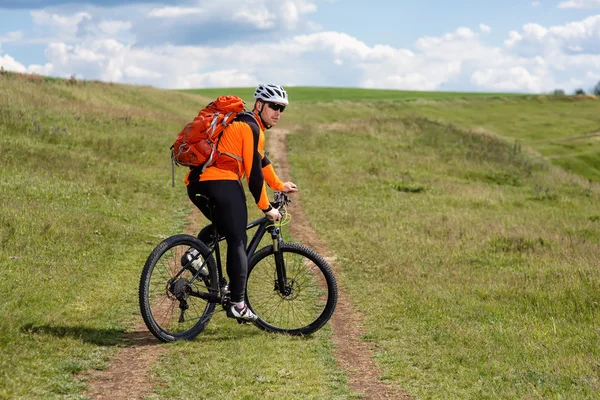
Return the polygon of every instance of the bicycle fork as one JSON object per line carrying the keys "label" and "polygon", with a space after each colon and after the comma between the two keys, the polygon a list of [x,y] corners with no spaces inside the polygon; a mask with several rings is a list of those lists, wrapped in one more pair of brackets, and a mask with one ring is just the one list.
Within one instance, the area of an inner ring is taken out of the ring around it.
{"label": "bicycle fork", "polygon": [[291,287],[287,283],[287,276],[285,264],[283,254],[280,249],[281,245],[283,241],[280,234],[280,227],[272,227],[271,231],[270,231],[273,242],[273,246],[276,270],[277,278],[275,282],[275,290],[279,292],[282,297],[290,296],[291,292]]}

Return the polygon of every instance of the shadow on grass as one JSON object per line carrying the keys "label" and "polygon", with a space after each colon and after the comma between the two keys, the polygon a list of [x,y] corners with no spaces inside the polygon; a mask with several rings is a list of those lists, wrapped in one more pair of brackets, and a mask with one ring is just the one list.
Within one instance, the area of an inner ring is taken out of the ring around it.
{"label": "shadow on grass", "polygon": [[127,332],[117,329],[103,329],[75,326],[45,325],[26,324],[22,327],[22,331],[27,334],[48,335],[61,338],[71,338],[80,340],[84,342],[100,346],[118,346],[125,347],[157,345],[161,343],[148,331],[139,331]]}
{"label": "shadow on grass", "polygon": [[[70,338],[80,340],[86,343],[102,346],[135,347],[154,346],[164,344],[146,330],[138,330],[126,332],[118,329],[103,329],[74,326],[46,325],[24,324],[21,329],[25,334],[40,335],[49,335],[60,338]],[[197,341],[202,342],[238,340],[244,338],[260,335],[269,335],[268,333],[252,326],[241,326],[235,332],[218,330],[208,330],[199,334],[192,342]]]}

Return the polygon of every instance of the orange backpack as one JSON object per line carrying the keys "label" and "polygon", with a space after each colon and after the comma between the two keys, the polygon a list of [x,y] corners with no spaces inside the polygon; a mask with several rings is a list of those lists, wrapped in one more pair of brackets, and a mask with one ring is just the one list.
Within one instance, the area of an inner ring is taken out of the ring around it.
{"label": "orange backpack", "polygon": [[245,110],[244,102],[240,97],[234,96],[221,96],[202,109],[192,122],[188,123],[178,135],[175,142],[171,148],[172,151],[171,156],[174,164],[192,167],[197,167],[202,166],[202,172],[215,161],[218,154],[217,147],[220,136],[224,129],[233,121],[237,114]]}

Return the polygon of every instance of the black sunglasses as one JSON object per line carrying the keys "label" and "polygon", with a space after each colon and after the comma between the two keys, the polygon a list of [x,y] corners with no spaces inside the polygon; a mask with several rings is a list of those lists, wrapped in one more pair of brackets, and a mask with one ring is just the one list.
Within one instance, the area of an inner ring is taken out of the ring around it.
{"label": "black sunglasses", "polygon": [[270,108],[275,111],[279,111],[283,112],[287,106],[269,102],[267,103],[269,107]]}

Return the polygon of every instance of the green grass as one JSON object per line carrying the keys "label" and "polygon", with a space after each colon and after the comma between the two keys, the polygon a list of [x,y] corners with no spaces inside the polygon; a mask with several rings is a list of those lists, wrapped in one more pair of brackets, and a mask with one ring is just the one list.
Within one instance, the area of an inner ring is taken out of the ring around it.
{"label": "green grass", "polygon": [[[491,133],[458,128],[455,124],[460,117],[465,126],[470,124],[462,107],[478,107],[483,114],[488,103],[491,115],[498,114],[497,124],[502,128],[500,104],[475,101],[465,104],[446,103],[424,107],[388,104],[375,113],[363,104],[350,106],[360,118],[337,118],[335,105],[323,105],[315,119],[328,118],[327,124],[308,124],[301,114],[290,113],[291,119],[299,124],[289,138],[292,175],[302,192],[304,205],[317,233],[335,252],[344,271],[339,278],[366,318],[364,339],[378,348],[376,359],[384,372],[384,379],[394,381],[417,398],[445,399],[450,398],[594,398],[600,395],[600,272],[597,261],[600,256],[599,185],[558,169],[546,160],[511,141],[503,139]],[[431,118],[432,109],[456,112],[450,123]],[[597,114],[570,108],[576,119],[595,121]],[[518,98],[517,103],[526,113],[542,113],[534,105]],[[520,120],[514,109],[504,117]],[[522,140],[533,132],[524,129]]]}
{"label": "green grass", "polygon": [[[574,398],[594,398],[600,396],[600,270],[600,189],[598,185],[598,140],[592,133],[600,131],[599,101],[537,96],[479,95],[350,89],[290,88],[291,105],[285,113],[281,126],[292,130],[288,140],[293,177],[302,192],[303,205],[320,237],[334,251],[343,272],[337,277],[365,318],[365,341],[372,343],[384,380],[395,382],[417,398]],[[172,189],[168,149],[180,128],[217,94],[240,94],[251,101],[252,89],[202,90],[200,95],[148,88],[7,74],[0,77],[0,289],[3,295],[0,305],[0,398],[82,398],[87,371],[106,368],[138,314],[137,287],[142,264],[153,247],[165,236],[182,232],[190,207],[181,181],[186,170],[176,169],[176,189]],[[196,341],[166,345],[167,351],[151,368],[157,383],[150,398],[356,398],[334,359],[329,326],[307,339],[269,335],[250,326],[239,326],[218,313]]]}
{"label": "green grass", "polygon": [[[340,101],[357,101],[390,100],[412,101],[421,100],[443,100],[489,98],[497,98],[520,97],[524,95],[509,93],[485,93],[451,92],[408,91],[375,89],[347,88],[313,87],[291,87],[285,87],[292,105],[298,103],[310,103]],[[216,88],[212,89],[195,89],[181,90],[185,92],[197,94],[210,98],[217,97],[223,95],[236,95],[244,98],[250,106],[253,102],[253,98],[254,88]]]}
{"label": "green grass", "polygon": [[161,398],[191,398],[198,397],[216,399],[228,399],[232,398],[247,399],[278,399],[282,397],[294,399],[345,399],[356,398],[348,390],[345,374],[341,373],[332,356],[332,350],[329,338],[331,334],[329,329],[325,328],[309,338],[297,338],[267,334],[251,326],[241,327],[226,318],[220,313],[212,319],[207,329],[192,343],[178,343],[169,347],[169,354],[156,365],[154,369],[159,381],[159,388],[156,394]]}
{"label": "green grass", "polygon": [[417,113],[433,119],[455,124],[459,128],[491,131],[513,141],[515,145],[528,147],[551,159],[556,164],[600,183],[600,135],[600,105],[597,100],[554,97],[539,97],[532,99],[525,99],[470,101],[457,104],[441,103],[430,105],[410,105],[403,113]]}
{"label": "green grass", "polygon": [[287,117],[282,123],[291,128],[308,124],[314,129],[321,125],[332,127],[343,125],[348,129],[367,120],[376,122],[381,119],[390,125],[390,118],[402,119],[408,117],[418,116],[462,130],[504,137],[512,145],[525,151],[533,151],[547,157],[554,164],[577,173],[596,182],[600,182],[600,140],[598,140],[600,129],[600,100],[547,96],[529,97],[468,99],[450,99],[438,101],[427,100],[411,101],[387,101],[383,100],[355,102],[343,101],[329,103],[290,105]]}
{"label": "green grass", "polygon": [[[92,368],[104,368],[122,334],[131,324],[133,314],[137,312],[135,301],[138,274],[150,247],[168,232],[176,232],[181,226],[186,211],[180,193],[169,188],[168,148],[166,131],[174,129],[184,121],[181,114],[174,114],[167,106],[151,108],[145,105],[153,100],[186,104],[188,111],[192,110],[190,99],[148,89],[91,83],[71,85],[61,81],[32,81],[14,76],[0,79],[0,195],[3,205],[0,215],[0,289],[4,295],[0,307],[2,318],[0,325],[0,398],[72,396],[82,393],[85,384],[75,380],[73,374]],[[140,99],[125,107],[127,97]]]}

